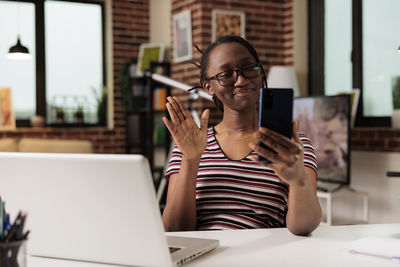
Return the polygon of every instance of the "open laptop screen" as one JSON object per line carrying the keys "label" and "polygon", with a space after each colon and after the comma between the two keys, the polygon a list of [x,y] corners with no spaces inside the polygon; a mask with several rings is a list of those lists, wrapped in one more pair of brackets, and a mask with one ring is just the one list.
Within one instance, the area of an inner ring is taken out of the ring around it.
{"label": "open laptop screen", "polygon": [[107,263],[130,265],[147,265],[158,266],[171,261],[167,246],[148,161],[140,155],[59,154],[11,153],[0,153],[0,194],[5,201],[11,215],[16,216],[18,210],[22,209],[28,211],[27,227],[31,232],[28,244],[28,253],[32,255]]}

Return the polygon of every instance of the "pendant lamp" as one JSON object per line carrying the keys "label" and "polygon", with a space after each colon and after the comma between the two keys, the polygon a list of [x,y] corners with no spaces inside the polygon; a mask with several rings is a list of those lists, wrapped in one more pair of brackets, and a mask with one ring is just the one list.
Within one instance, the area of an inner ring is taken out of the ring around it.
{"label": "pendant lamp", "polygon": [[29,53],[29,49],[21,44],[20,38],[18,34],[17,42],[14,46],[10,47],[9,51],[7,55],[7,58],[12,59],[29,59],[31,58],[31,54]]}
{"label": "pendant lamp", "polygon": [[31,55],[28,48],[22,45],[20,38],[19,31],[20,7],[18,2],[18,14],[17,18],[18,20],[17,22],[18,26],[18,30],[17,43],[13,46],[9,48],[9,51],[7,55],[7,58],[12,59],[31,59]]}

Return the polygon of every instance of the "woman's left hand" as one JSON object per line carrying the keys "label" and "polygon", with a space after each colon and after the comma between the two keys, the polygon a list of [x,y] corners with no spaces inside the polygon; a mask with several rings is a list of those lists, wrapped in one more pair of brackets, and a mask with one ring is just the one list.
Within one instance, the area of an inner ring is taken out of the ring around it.
{"label": "woman's left hand", "polygon": [[[297,121],[293,122],[292,134],[293,138],[291,139],[269,129],[261,127],[256,135],[258,140],[256,144],[250,144],[250,147],[261,156],[268,159],[271,162],[259,162],[274,170],[275,172],[282,180],[290,185],[304,185],[307,175],[304,165],[304,149],[297,132],[298,125]],[[257,144],[259,140],[274,151],[269,150]],[[252,160],[258,161],[257,157]]]}

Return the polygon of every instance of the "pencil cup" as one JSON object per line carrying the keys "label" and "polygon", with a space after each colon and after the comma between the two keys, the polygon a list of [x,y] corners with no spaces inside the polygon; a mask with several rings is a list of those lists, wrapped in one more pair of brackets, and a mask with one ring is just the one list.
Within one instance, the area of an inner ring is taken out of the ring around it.
{"label": "pencil cup", "polygon": [[0,267],[26,267],[26,240],[22,240],[20,241],[16,241],[10,242],[0,243]]}

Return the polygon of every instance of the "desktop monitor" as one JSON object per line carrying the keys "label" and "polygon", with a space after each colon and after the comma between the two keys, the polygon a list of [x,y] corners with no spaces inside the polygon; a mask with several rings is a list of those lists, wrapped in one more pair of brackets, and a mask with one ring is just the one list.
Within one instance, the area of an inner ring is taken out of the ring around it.
{"label": "desktop monitor", "polygon": [[294,98],[294,108],[293,119],[299,121],[299,131],[304,133],[311,141],[314,147],[318,164],[318,173],[317,177],[318,181],[347,185],[350,183],[350,149],[349,145],[350,135],[350,121],[351,115],[350,111],[351,99],[350,95],[337,95],[333,96],[315,96]]}

